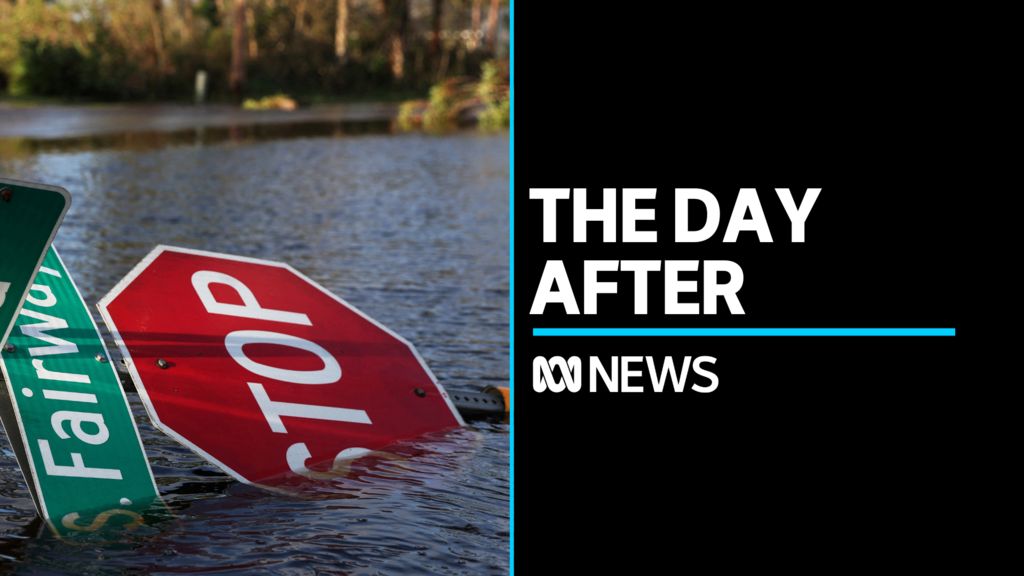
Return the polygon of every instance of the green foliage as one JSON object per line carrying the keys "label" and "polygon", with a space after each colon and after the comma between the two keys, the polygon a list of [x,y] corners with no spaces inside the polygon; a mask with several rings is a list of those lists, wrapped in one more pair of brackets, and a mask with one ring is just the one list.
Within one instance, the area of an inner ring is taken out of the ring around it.
{"label": "green foliage", "polygon": [[404,131],[410,131],[422,128],[423,122],[423,116],[429,104],[426,100],[410,100],[402,103],[400,107],[397,122],[399,128]]}
{"label": "green foliage", "polygon": [[205,19],[210,26],[215,28],[221,25],[220,15],[218,11],[216,0],[201,0],[191,8],[195,16]]}
{"label": "green foliage", "polygon": [[69,99],[82,98],[107,99],[118,99],[131,95],[132,77],[135,72],[134,68],[109,54],[100,54],[84,51],[75,46],[52,43],[31,39],[21,41],[18,58],[9,69],[10,80],[9,93],[14,96],[43,96]]}
{"label": "green foliage", "polygon": [[478,82],[471,82],[464,79],[448,79],[431,87],[429,101],[416,100],[405,102],[400,109],[398,124],[399,128],[406,131],[420,129],[436,133],[475,123],[482,131],[498,131],[508,127],[510,122],[510,100],[507,71],[494,61],[483,63],[481,77]]}
{"label": "green foliage", "polygon": [[478,120],[479,126],[481,130],[491,132],[499,131],[509,127],[510,123],[510,100],[506,98],[496,105],[488,105],[480,114]]}
{"label": "green foliage", "polygon": [[481,130],[488,131],[497,131],[508,127],[510,123],[510,99],[507,70],[503,70],[496,61],[487,61],[482,68],[482,76],[477,88],[477,93],[484,107],[478,117],[478,124]]}
{"label": "green foliage", "polygon": [[458,114],[463,107],[467,91],[463,82],[456,79],[451,79],[433,86],[430,91],[429,102],[423,117],[422,125],[424,129],[433,132],[443,132],[457,124]]}
{"label": "green foliage", "polygon": [[482,65],[482,70],[481,79],[477,87],[477,94],[483,101],[489,102],[500,100],[503,84],[507,92],[507,78],[504,77],[497,63],[493,60],[489,60]]}
{"label": "green foliage", "polygon": [[243,109],[250,110],[284,110],[288,111],[297,109],[297,105],[294,99],[283,93],[272,95],[257,99],[252,98],[246,99],[243,103]]}
{"label": "green foliage", "polygon": [[86,63],[87,57],[74,47],[46,43],[36,40],[28,40],[22,42],[16,67],[12,69],[12,93],[16,95],[35,94],[49,96],[73,96],[82,92],[82,88],[86,81],[83,72],[87,67]]}
{"label": "green foliage", "polygon": [[[123,0],[0,0],[0,92],[19,96],[101,100],[160,99],[191,100],[197,70],[208,72],[208,95],[212,100],[228,98],[227,80],[231,58],[235,12],[233,1],[205,0],[167,1]],[[390,94],[423,94],[440,77],[477,76],[491,49],[488,42],[469,44],[465,40],[472,2],[443,2],[441,51],[432,50],[432,11],[409,0],[352,0],[350,4],[344,58],[339,58],[335,44],[338,0],[247,0],[246,27],[249,40],[246,97],[259,97],[282,92],[317,101],[372,95],[375,99]],[[393,77],[393,38],[403,39],[404,73],[400,78]],[[452,116],[439,110],[430,121],[441,123]],[[484,79],[495,74],[484,69]],[[451,106],[440,94],[441,104]]]}

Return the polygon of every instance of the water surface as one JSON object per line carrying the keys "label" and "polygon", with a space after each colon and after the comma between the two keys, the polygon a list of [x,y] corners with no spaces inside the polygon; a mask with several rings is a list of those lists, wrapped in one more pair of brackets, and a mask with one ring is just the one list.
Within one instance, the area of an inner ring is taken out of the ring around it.
{"label": "water surface", "polygon": [[[297,137],[151,146],[90,149],[39,146],[21,154],[0,156],[0,175],[61,185],[73,193],[73,205],[55,242],[89,304],[93,304],[158,243],[286,261],[414,343],[448,390],[475,389],[508,381],[508,137],[467,134],[437,136],[378,134],[332,137]],[[155,528],[146,527],[115,542],[67,542],[56,539],[39,521],[6,438],[0,440],[0,567],[30,572],[261,573],[447,574],[507,572],[509,541],[508,424],[477,421],[465,429],[416,441],[423,455],[381,463],[354,478],[334,481],[315,498],[283,497],[237,483],[150,426],[137,395],[128,394],[154,473],[175,518]]]}

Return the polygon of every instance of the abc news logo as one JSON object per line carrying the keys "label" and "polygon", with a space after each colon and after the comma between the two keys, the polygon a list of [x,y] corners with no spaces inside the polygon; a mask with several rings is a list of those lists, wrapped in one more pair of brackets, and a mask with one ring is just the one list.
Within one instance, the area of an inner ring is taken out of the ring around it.
{"label": "abc news logo", "polygon": [[716,358],[708,356],[686,356],[680,362],[670,356],[664,357],[660,362],[650,356],[613,356],[606,361],[596,356],[586,358],[587,367],[579,356],[564,357],[560,356],[545,357],[538,356],[533,359],[533,388],[535,392],[566,392],[575,393],[583,391],[594,392],[602,391],[617,392],[671,392],[682,393],[688,388],[700,393],[709,393],[718,388],[719,377],[707,367],[715,364]]}

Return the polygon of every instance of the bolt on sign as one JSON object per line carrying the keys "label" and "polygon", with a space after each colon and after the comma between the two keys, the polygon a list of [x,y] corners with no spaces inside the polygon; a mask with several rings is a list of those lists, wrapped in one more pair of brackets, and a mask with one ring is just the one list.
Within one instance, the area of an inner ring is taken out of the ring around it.
{"label": "bolt on sign", "polygon": [[70,205],[70,194],[65,190],[58,187],[12,180],[0,179],[0,346],[5,342],[31,281],[39,267]]}
{"label": "bolt on sign", "polygon": [[458,412],[412,345],[286,264],[196,250],[158,246],[97,305],[128,363],[128,368],[154,425],[242,482],[279,489],[336,474],[342,475],[352,461],[404,439],[464,424]]}
{"label": "bolt on sign", "polygon": [[30,289],[0,359],[5,386],[0,386],[0,415],[40,514],[58,535],[134,528],[144,522],[144,514],[151,511],[159,512],[163,507],[125,395],[92,316],[56,250],[51,247]]}

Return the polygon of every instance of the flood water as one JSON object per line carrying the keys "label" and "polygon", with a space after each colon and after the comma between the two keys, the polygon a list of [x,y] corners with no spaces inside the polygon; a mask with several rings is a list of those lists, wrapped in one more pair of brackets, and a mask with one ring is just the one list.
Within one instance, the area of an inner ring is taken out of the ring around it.
{"label": "flood water", "polygon": [[[72,192],[73,204],[55,243],[91,306],[158,243],[285,261],[413,342],[447,390],[475,390],[508,382],[508,136],[467,133],[446,136],[359,134],[343,131],[289,133],[278,126],[270,136],[157,142],[138,147],[121,138],[114,147],[78,143],[70,147],[19,144],[17,154],[0,155],[0,175],[60,185]],[[474,421],[465,429],[417,440],[415,457],[381,463],[358,477],[334,480],[313,498],[281,496],[238,483],[152,427],[136,394],[128,394],[161,493],[175,517],[110,540],[59,540],[39,520],[6,437],[0,443],[0,571],[96,573],[230,573],[474,574],[507,573],[509,562],[509,428],[504,421]]]}

